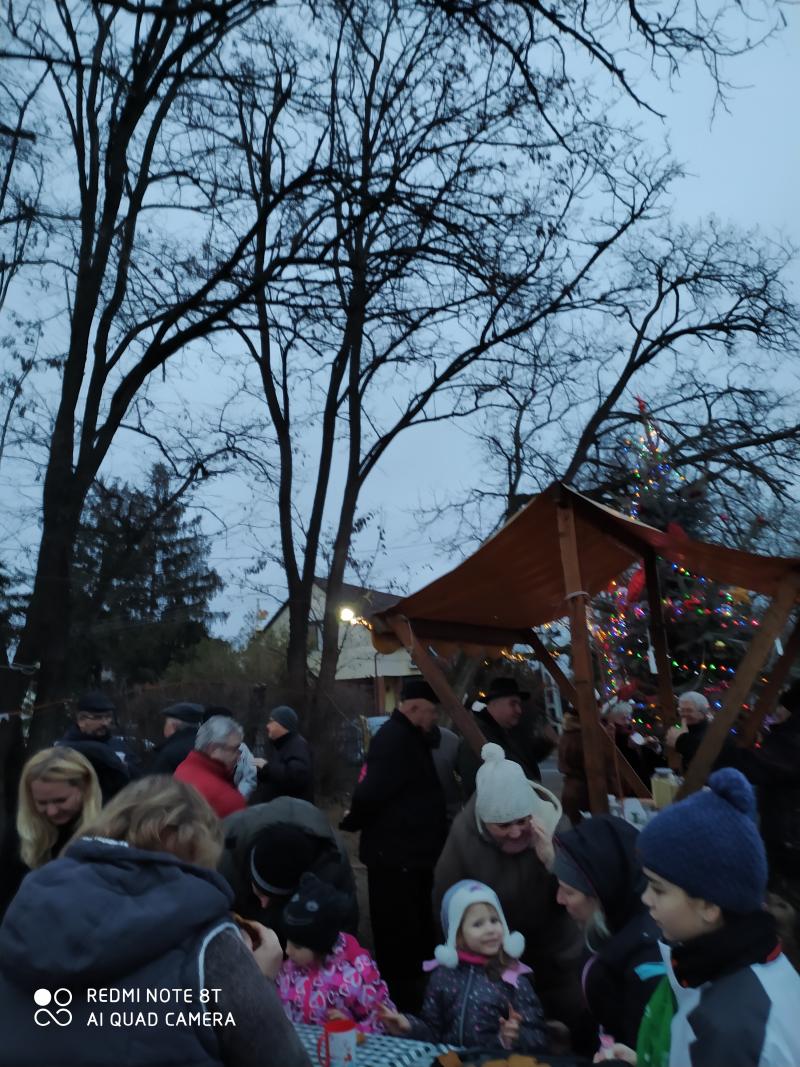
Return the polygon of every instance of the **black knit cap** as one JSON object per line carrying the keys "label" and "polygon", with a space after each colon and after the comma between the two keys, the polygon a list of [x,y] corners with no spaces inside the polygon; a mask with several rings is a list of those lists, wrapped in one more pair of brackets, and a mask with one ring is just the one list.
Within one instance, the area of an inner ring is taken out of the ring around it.
{"label": "black knit cap", "polygon": [[310,869],[317,857],[318,847],[308,833],[298,827],[287,824],[277,824],[264,830],[258,837],[250,853],[250,871],[252,880],[265,894],[288,897],[296,890],[303,874]]}
{"label": "black knit cap", "polygon": [[300,947],[307,948],[322,956],[330,953],[345,922],[351,902],[347,895],[324,882],[310,872],[302,876],[298,889],[284,910],[284,922],[287,940]]}
{"label": "black knit cap", "polygon": [[415,699],[423,699],[428,701],[435,705],[440,703],[439,699],[432,687],[423,679],[417,678],[409,678],[404,681],[401,692],[400,702]]}

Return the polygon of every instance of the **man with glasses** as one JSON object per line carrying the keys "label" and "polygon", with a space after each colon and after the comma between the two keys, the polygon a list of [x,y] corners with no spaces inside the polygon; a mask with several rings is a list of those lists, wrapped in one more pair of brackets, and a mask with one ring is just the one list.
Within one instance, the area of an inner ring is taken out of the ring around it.
{"label": "man with glasses", "polygon": [[140,773],[139,762],[124,738],[112,733],[115,717],[115,705],[106,694],[100,691],[84,693],[78,700],[74,720],[62,738],[56,744],[61,747],[69,747],[85,756],[95,769],[105,803],[130,781]]}
{"label": "man with glasses", "polygon": [[193,786],[202,794],[219,817],[223,818],[246,807],[246,801],[234,784],[234,774],[239,757],[243,734],[241,726],[230,717],[221,715],[212,715],[206,722],[199,726],[193,750],[174,772],[174,777]]}

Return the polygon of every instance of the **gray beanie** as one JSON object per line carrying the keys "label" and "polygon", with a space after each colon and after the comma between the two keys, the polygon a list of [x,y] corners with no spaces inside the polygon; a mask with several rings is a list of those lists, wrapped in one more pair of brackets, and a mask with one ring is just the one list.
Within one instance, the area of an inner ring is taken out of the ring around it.
{"label": "gray beanie", "polygon": [[273,709],[269,718],[285,728],[290,733],[298,732],[299,724],[299,720],[296,712],[290,706],[282,705]]}

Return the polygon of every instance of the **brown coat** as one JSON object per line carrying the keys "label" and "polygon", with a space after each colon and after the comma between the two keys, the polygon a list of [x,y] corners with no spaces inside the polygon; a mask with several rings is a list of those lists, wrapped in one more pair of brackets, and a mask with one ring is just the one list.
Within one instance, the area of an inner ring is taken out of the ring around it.
{"label": "brown coat", "polygon": [[474,795],[455,820],[435,870],[434,881],[434,909],[438,922],[443,895],[450,886],[461,879],[474,879],[486,883],[497,893],[510,930],[517,930],[525,936],[526,946],[522,960],[534,969],[534,985],[549,1017],[560,1019],[570,1025],[580,1026],[583,1007],[580,985],[580,972],[583,944],[582,933],[556,901],[557,883],[532,850],[515,855],[504,854],[476,820]]}

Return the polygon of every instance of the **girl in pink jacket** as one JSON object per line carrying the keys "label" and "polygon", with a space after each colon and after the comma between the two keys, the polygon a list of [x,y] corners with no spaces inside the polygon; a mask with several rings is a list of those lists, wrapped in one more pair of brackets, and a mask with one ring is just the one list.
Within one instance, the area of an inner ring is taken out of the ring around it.
{"label": "girl in pink jacket", "polygon": [[276,979],[277,989],[286,1014],[292,1022],[322,1025],[330,1019],[350,1019],[365,1033],[386,1033],[378,1012],[383,1007],[395,1012],[387,987],[370,955],[353,936],[340,932],[342,917],[346,916],[348,902],[345,895],[308,872],[303,875],[298,889],[285,909],[284,915],[287,938],[287,957]]}

